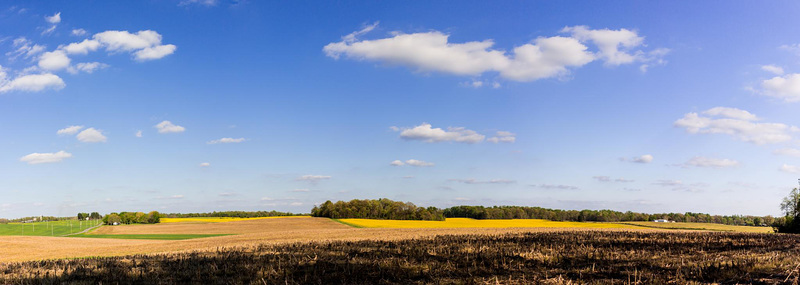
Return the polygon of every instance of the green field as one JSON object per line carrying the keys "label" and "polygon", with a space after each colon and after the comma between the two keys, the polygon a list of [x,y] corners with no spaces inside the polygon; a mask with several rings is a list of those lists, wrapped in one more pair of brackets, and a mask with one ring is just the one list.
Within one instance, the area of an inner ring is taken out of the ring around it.
{"label": "green field", "polygon": [[230,234],[122,234],[106,235],[84,234],[77,235],[73,235],[70,237],[85,238],[96,238],[119,239],[134,239],[157,240],[183,240],[200,238],[221,236],[225,236]]}
{"label": "green field", "polygon": [[103,223],[99,220],[89,221],[67,220],[65,221],[39,222],[29,223],[16,223],[0,224],[0,236],[7,236],[11,235],[20,236],[66,236],[71,234],[75,234],[92,227]]}

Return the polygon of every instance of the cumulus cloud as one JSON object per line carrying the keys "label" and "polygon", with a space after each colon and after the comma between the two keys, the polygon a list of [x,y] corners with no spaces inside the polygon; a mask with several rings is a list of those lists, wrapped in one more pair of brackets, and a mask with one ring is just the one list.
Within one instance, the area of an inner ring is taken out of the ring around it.
{"label": "cumulus cloud", "polygon": [[767,96],[778,98],[788,102],[795,102],[800,101],[800,74],[796,73],[788,74],[767,79],[761,82],[761,93]]}
{"label": "cumulus cloud", "polygon": [[448,181],[464,183],[465,184],[513,184],[517,182],[515,180],[499,179],[494,179],[482,181],[470,178],[471,179],[448,179]]}
{"label": "cumulus cloud", "polygon": [[51,52],[46,52],[40,56],[38,63],[39,67],[44,70],[54,71],[63,69],[68,67],[71,61],[64,51],[60,50],[56,50]]}
{"label": "cumulus cloud", "polygon": [[727,159],[720,159],[697,156],[684,163],[684,166],[704,167],[719,168],[739,166],[739,162],[735,160]]}
{"label": "cumulus cloud", "polygon": [[463,127],[449,127],[445,130],[438,128],[433,128],[431,124],[423,123],[421,125],[410,128],[392,128],[396,131],[400,131],[400,138],[407,140],[417,140],[430,143],[439,142],[456,142],[472,144],[482,142],[486,137],[472,130],[469,130]]}
{"label": "cumulus cloud", "polygon": [[72,157],[72,154],[62,150],[58,152],[54,153],[32,153],[22,157],[20,160],[21,162],[25,162],[29,164],[55,163],[60,162],[64,159]]}
{"label": "cumulus cloud", "polygon": [[210,167],[211,164],[207,162],[202,162],[204,163],[200,163],[199,166],[200,167]]}
{"label": "cumulus cloud", "polygon": [[87,34],[88,32],[86,30],[78,28],[79,29],[73,29],[71,32],[72,35],[75,36],[83,36]]}
{"label": "cumulus cloud", "polygon": [[[563,77],[569,74],[571,69],[580,67],[596,60],[603,60],[605,64],[614,66],[636,62],[648,62],[659,58],[665,52],[649,53],[634,49],[643,45],[643,38],[635,32],[626,29],[614,30],[592,30],[585,26],[567,27],[560,32],[572,34],[568,37],[558,36],[537,38],[528,43],[513,48],[511,52],[493,48],[495,42],[491,39],[458,43],[450,42],[447,34],[437,31],[407,34],[399,32],[393,32],[390,37],[372,40],[360,40],[359,37],[374,29],[377,23],[361,30],[344,36],[341,41],[327,44],[323,49],[327,56],[336,59],[344,57],[352,59],[378,62],[409,67],[419,72],[437,72],[467,76],[479,76],[485,73],[493,72],[506,79],[516,81],[530,81],[554,77]],[[584,43],[593,43],[598,50],[595,54]]]}
{"label": "cumulus cloud", "polygon": [[579,189],[578,187],[569,185],[543,184],[539,184],[541,185],[532,185],[532,186],[544,189],[553,190],[575,190]]}
{"label": "cumulus cloud", "polygon": [[778,149],[774,151],[773,150],[773,154],[780,155],[798,157],[800,157],[800,151],[799,149],[791,148],[781,148],[783,149]]}
{"label": "cumulus cloud", "polygon": [[639,156],[630,158],[620,158],[621,161],[628,161],[634,163],[639,163],[644,164],[652,162],[654,158],[653,156],[649,154]]}
{"label": "cumulus cloud", "polygon": [[243,138],[220,138],[222,139],[218,139],[207,142],[207,144],[211,144],[230,143],[240,143],[245,141],[247,139]]}
{"label": "cumulus cloud", "polygon": [[181,126],[173,124],[172,122],[165,120],[154,126],[157,128],[158,132],[163,134],[166,133],[177,133],[184,132],[185,128]]}
{"label": "cumulus cloud", "polygon": [[138,130],[135,134],[135,135],[137,138],[141,138],[143,135],[142,131],[140,130]]}
{"label": "cumulus cloud", "polygon": [[516,140],[516,134],[510,132],[504,131],[498,131],[497,133],[496,131],[496,136],[488,138],[486,141],[494,143],[501,143],[499,142],[508,143],[514,143]]}
{"label": "cumulus cloud", "polygon": [[109,65],[103,63],[97,62],[89,62],[87,63],[79,63],[73,66],[67,67],[67,71],[73,74],[78,74],[76,73],[83,72],[88,73],[90,74],[97,70],[102,69],[109,67]]}
{"label": "cumulus cloud", "polygon": [[760,123],[754,122],[759,119],[754,115],[746,111],[733,108],[716,107],[703,112],[704,116],[694,112],[688,113],[682,118],[674,122],[675,127],[685,128],[688,133],[695,134],[725,134],[730,135],[740,140],[757,144],[765,144],[786,142],[792,139],[790,132],[795,132],[799,128],[779,123]]}
{"label": "cumulus cloud", "polygon": [[765,65],[760,68],[764,71],[772,73],[776,75],[783,75],[784,73],[784,72],[783,68],[778,66],[772,65]]}
{"label": "cumulus cloud", "polygon": [[407,165],[417,167],[431,167],[435,165],[434,163],[413,159],[409,159],[404,162],[399,160],[392,161],[389,165],[396,166],[402,166]]}
{"label": "cumulus cloud", "polygon": [[61,22],[61,19],[60,12],[58,12],[51,16],[45,16],[45,19],[48,23],[53,24],[57,24]]}
{"label": "cumulus cloud", "polygon": [[107,141],[107,137],[105,137],[102,133],[102,131],[94,129],[95,128],[89,128],[80,132],[76,137],[79,141],[83,142],[94,143],[101,142],[105,142]]}
{"label": "cumulus cloud", "polygon": [[306,181],[312,183],[316,183],[323,180],[328,180],[332,178],[332,176],[318,175],[304,175],[298,178],[295,180],[300,181]]}
{"label": "cumulus cloud", "polygon": [[93,35],[93,40],[99,42],[108,52],[133,52],[136,60],[142,61],[158,59],[171,54],[178,48],[173,44],[161,45],[162,37],[158,32],[150,30],[140,31],[134,34],[127,31],[117,31],[111,30],[99,33]]}
{"label": "cumulus cloud", "polygon": [[791,165],[787,164],[783,164],[780,168],[779,170],[784,172],[791,173],[800,174],[800,166]]}
{"label": "cumulus cloud", "polygon": [[77,133],[79,131],[84,128],[84,126],[78,125],[74,125],[61,129],[57,130],[57,134],[62,135],[73,135]]}
{"label": "cumulus cloud", "polygon": [[23,75],[17,77],[12,80],[8,81],[5,73],[0,66],[0,93],[15,91],[32,92],[36,92],[46,90],[59,90],[65,88],[65,83],[59,76],[48,73]]}
{"label": "cumulus cloud", "polygon": [[95,51],[100,48],[101,44],[95,40],[86,39],[81,42],[71,43],[65,46],[62,46],[59,48],[69,54],[80,54],[85,55],[91,52]]}

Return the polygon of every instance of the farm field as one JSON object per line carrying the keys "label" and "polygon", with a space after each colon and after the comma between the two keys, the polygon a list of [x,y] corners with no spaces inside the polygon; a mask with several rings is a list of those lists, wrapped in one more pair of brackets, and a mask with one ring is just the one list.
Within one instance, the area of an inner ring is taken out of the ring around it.
{"label": "farm field", "polygon": [[310,217],[308,216],[277,216],[273,217],[259,217],[249,218],[227,217],[204,217],[182,218],[161,218],[159,223],[186,223],[190,222],[205,223],[229,222],[234,221],[238,221],[255,220],[264,219],[287,218],[299,218]]}
{"label": "farm field", "polygon": [[660,223],[644,221],[639,222],[622,222],[621,224],[652,228],[656,228],[678,230],[703,230],[714,231],[737,232],[762,233],[770,233],[774,232],[773,227],[764,227],[742,226],[707,223],[683,223],[679,222],[675,223]]}
{"label": "farm field", "polygon": [[[336,241],[385,240],[397,240],[434,237],[439,235],[456,234],[472,234],[493,235],[511,233],[540,232],[565,230],[561,228],[356,228],[325,218],[301,217],[297,218],[278,218],[212,223],[185,222],[145,225],[104,226],[90,232],[86,236],[105,237],[115,235],[122,237],[126,235],[221,235],[211,237],[177,240],[120,239],[104,238],[95,238],[90,241],[83,237],[7,236],[0,236],[0,263],[18,261],[99,256],[116,256],[134,254],[163,253],[194,250],[205,251],[227,248],[302,242]],[[572,228],[573,231],[608,231],[635,230],[622,228]],[[643,228],[636,230],[645,231],[661,231]]]}
{"label": "farm field", "polygon": [[633,229],[642,228],[638,226],[616,223],[573,222],[552,221],[537,219],[485,219],[481,220],[466,218],[448,218],[444,221],[395,220],[357,219],[338,219],[340,222],[357,227],[370,228],[606,228]]}
{"label": "farm field", "polygon": [[40,222],[26,223],[16,223],[0,224],[0,236],[16,235],[23,236],[54,236],[56,237],[79,233],[84,230],[88,229],[101,223],[99,220],[89,221],[67,220],[63,221]]}
{"label": "farm field", "polygon": [[0,264],[0,283],[24,284],[59,283],[79,281],[86,284],[115,283],[124,275],[126,282],[148,284],[159,283],[302,284],[551,284],[732,284],[796,284],[800,278],[800,239],[797,235],[744,233],[682,231],[561,230],[490,234],[449,234],[410,239],[384,240],[378,235],[362,240],[329,240],[283,244],[262,244],[216,250],[84,259],[70,259]]}

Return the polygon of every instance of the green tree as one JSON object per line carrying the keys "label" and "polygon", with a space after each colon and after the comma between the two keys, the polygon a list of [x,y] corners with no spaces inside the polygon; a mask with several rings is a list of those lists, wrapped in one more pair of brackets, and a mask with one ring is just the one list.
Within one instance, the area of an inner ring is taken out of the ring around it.
{"label": "green tree", "polygon": [[784,222],[782,224],[778,224],[775,228],[776,232],[787,233],[800,233],[800,191],[798,188],[794,188],[789,194],[788,196],[784,198],[781,204],[781,210],[784,212],[785,216]]}

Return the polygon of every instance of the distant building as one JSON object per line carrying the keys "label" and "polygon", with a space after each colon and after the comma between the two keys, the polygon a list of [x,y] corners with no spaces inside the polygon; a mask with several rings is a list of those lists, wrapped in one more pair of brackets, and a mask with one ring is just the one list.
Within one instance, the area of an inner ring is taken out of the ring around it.
{"label": "distant building", "polygon": [[655,219],[657,220],[653,220],[653,222],[662,223],[668,223],[673,222],[675,221],[671,221],[666,219]]}

